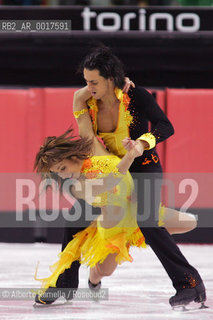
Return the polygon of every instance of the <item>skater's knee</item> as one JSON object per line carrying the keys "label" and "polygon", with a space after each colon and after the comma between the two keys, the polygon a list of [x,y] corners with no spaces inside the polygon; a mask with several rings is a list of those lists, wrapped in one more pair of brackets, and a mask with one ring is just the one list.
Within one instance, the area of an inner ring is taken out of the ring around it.
{"label": "skater's knee", "polygon": [[107,268],[106,266],[99,264],[96,265],[96,270],[99,275],[100,276],[102,277],[111,276],[115,269],[116,268]]}
{"label": "skater's knee", "polygon": [[180,215],[180,220],[184,221],[183,222],[183,229],[185,229],[185,232],[188,232],[196,228],[197,226],[197,220],[195,215],[188,213],[181,212]]}
{"label": "skater's knee", "polygon": [[111,276],[113,274],[114,270],[113,271],[109,270],[103,270],[101,273],[102,276],[104,277]]}
{"label": "skater's knee", "polygon": [[165,213],[164,226],[170,234],[174,234],[181,233],[189,232],[197,227],[197,220],[195,215],[189,213],[183,212],[178,211],[170,208],[165,208]]}
{"label": "skater's knee", "polygon": [[191,230],[192,230],[196,228],[197,228],[197,219],[195,215],[191,215],[193,216],[191,222]]}

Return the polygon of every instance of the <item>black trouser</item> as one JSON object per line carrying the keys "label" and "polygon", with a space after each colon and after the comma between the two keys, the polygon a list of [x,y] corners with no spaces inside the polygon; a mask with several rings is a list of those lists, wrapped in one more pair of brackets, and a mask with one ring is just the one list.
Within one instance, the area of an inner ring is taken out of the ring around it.
{"label": "black trouser", "polygon": [[[172,237],[165,228],[157,227],[158,211],[160,200],[160,193],[161,185],[160,180],[163,174],[159,173],[154,175],[150,173],[150,174],[143,176],[133,176],[134,180],[137,181],[138,197],[138,224],[147,242],[155,253],[169,276],[176,290],[187,287],[191,287],[201,282],[202,281],[200,276],[196,269],[190,265],[183,255]],[[73,235],[82,230],[89,225],[90,221],[85,221],[85,202],[81,199],[80,202],[82,209],[82,220],[77,222],[73,228],[67,227],[65,230],[62,248],[62,251],[68,243],[72,240]],[[78,270],[80,265],[78,261],[76,261],[72,264],[71,268],[66,270],[63,276],[66,286],[76,288],[78,287]],[[93,208],[93,214],[100,214],[100,208]],[[143,216],[139,213],[146,211],[146,219],[142,220]],[[58,288],[61,285],[57,283]],[[145,201],[147,197],[149,201]],[[155,214],[149,214],[150,212]]]}
{"label": "black trouser", "polygon": [[[131,173],[137,187],[138,211],[138,224],[147,242],[155,253],[169,276],[176,290],[183,288],[191,287],[198,284],[202,281],[200,276],[196,269],[192,266],[191,266],[183,255],[172,237],[165,228],[158,227],[158,222],[159,208],[161,197],[162,175],[162,170],[157,169],[155,173],[152,167],[153,171],[144,173]],[[134,168],[135,172],[136,168]]]}

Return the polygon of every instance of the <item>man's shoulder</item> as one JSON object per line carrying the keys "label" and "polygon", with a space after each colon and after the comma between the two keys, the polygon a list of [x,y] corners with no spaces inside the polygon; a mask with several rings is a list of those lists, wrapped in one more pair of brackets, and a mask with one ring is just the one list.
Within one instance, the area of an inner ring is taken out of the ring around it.
{"label": "man's shoulder", "polygon": [[148,91],[143,87],[138,85],[136,85],[135,88],[130,88],[129,92],[128,93],[129,97],[132,98],[141,98],[147,96],[147,94],[149,95]]}

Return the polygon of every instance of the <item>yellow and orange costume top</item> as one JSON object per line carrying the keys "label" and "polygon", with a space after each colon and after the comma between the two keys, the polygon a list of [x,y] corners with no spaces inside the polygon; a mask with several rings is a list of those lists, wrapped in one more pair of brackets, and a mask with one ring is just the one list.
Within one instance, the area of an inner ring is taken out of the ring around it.
{"label": "yellow and orange costume top", "polygon": [[94,156],[84,161],[82,166],[81,173],[85,178],[94,179],[106,178],[110,173],[116,178],[120,179],[118,184],[109,191],[99,194],[92,203],[93,206],[103,207],[108,206],[117,206],[123,208],[123,216],[117,224],[111,228],[105,228],[101,226],[102,214],[85,229],[74,236],[73,240],[69,242],[65,249],[59,255],[59,259],[50,269],[52,273],[51,277],[36,280],[42,281],[42,288],[55,287],[59,275],[66,269],[70,267],[73,261],[78,260],[83,264],[93,267],[98,263],[102,263],[110,253],[117,253],[116,260],[119,265],[125,261],[132,261],[129,251],[130,246],[146,247],[145,240],[137,224],[136,218],[137,210],[137,202],[133,198],[134,184],[131,176],[129,172],[124,175],[118,172],[117,165],[121,160],[117,156],[109,154],[104,156]]}
{"label": "yellow and orange costume top", "polygon": [[[115,88],[115,94],[117,98],[120,102],[119,107],[119,116],[117,126],[114,132],[103,133],[98,130],[97,123],[98,107],[97,100],[92,96],[87,102],[88,108],[85,108],[79,111],[74,111],[75,118],[78,118],[88,112],[89,112],[92,122],[93,128],[95,135],[101,138],[104,142],[107,147],[110,151],[112,153],[116,155],[121,158],[126,154],[126,151],[122,144],[122,140],[127,137],[130,137],[130,129],[129,131],[130,126],[133,122],[133,117],[129,111],[129,107],[130,99],[127,93],[123,93],[121,89]],[[156,144],[156,138],[152,133],[148,132],[141,135],[138,139],[148,142],[149,148],[150,149],[154,148]]]}

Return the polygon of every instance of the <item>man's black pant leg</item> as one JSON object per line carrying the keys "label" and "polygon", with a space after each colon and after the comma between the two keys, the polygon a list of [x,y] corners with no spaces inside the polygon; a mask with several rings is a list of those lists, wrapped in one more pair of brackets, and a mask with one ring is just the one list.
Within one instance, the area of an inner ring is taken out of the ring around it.
{"label": "man's black pant leg", "polygon": [[172,281],[173,285],[176,290],[184,288],[188,288],[193,287],[198,284],[202,281],[200,275],[194,267],[190,265],[179,249],[173,238],[167,231],[165,228],[155,227],[157,228],[143,228],[142,226],[141,230],[144,235],[147,242],[155,253],[158,258],[161,262],[164,268]]}
{"label": "man's black pant leg", "polygon": [[[158,227],[158,222],[159,208],[161,197],[162,173],[158,172],[159,173],[137,174],[135,175],[137,183],[138,195],[138,224],[145,237],[147,243],[153,250],[165,269],[171,280],[175,289],[188,288],[193,287],[202,281],[200,276],[196,269],[192,266],[191,266],[183,255],[172,237],[165,228]],[[145,213],[145,217],[143,217],[143,213]]]}

